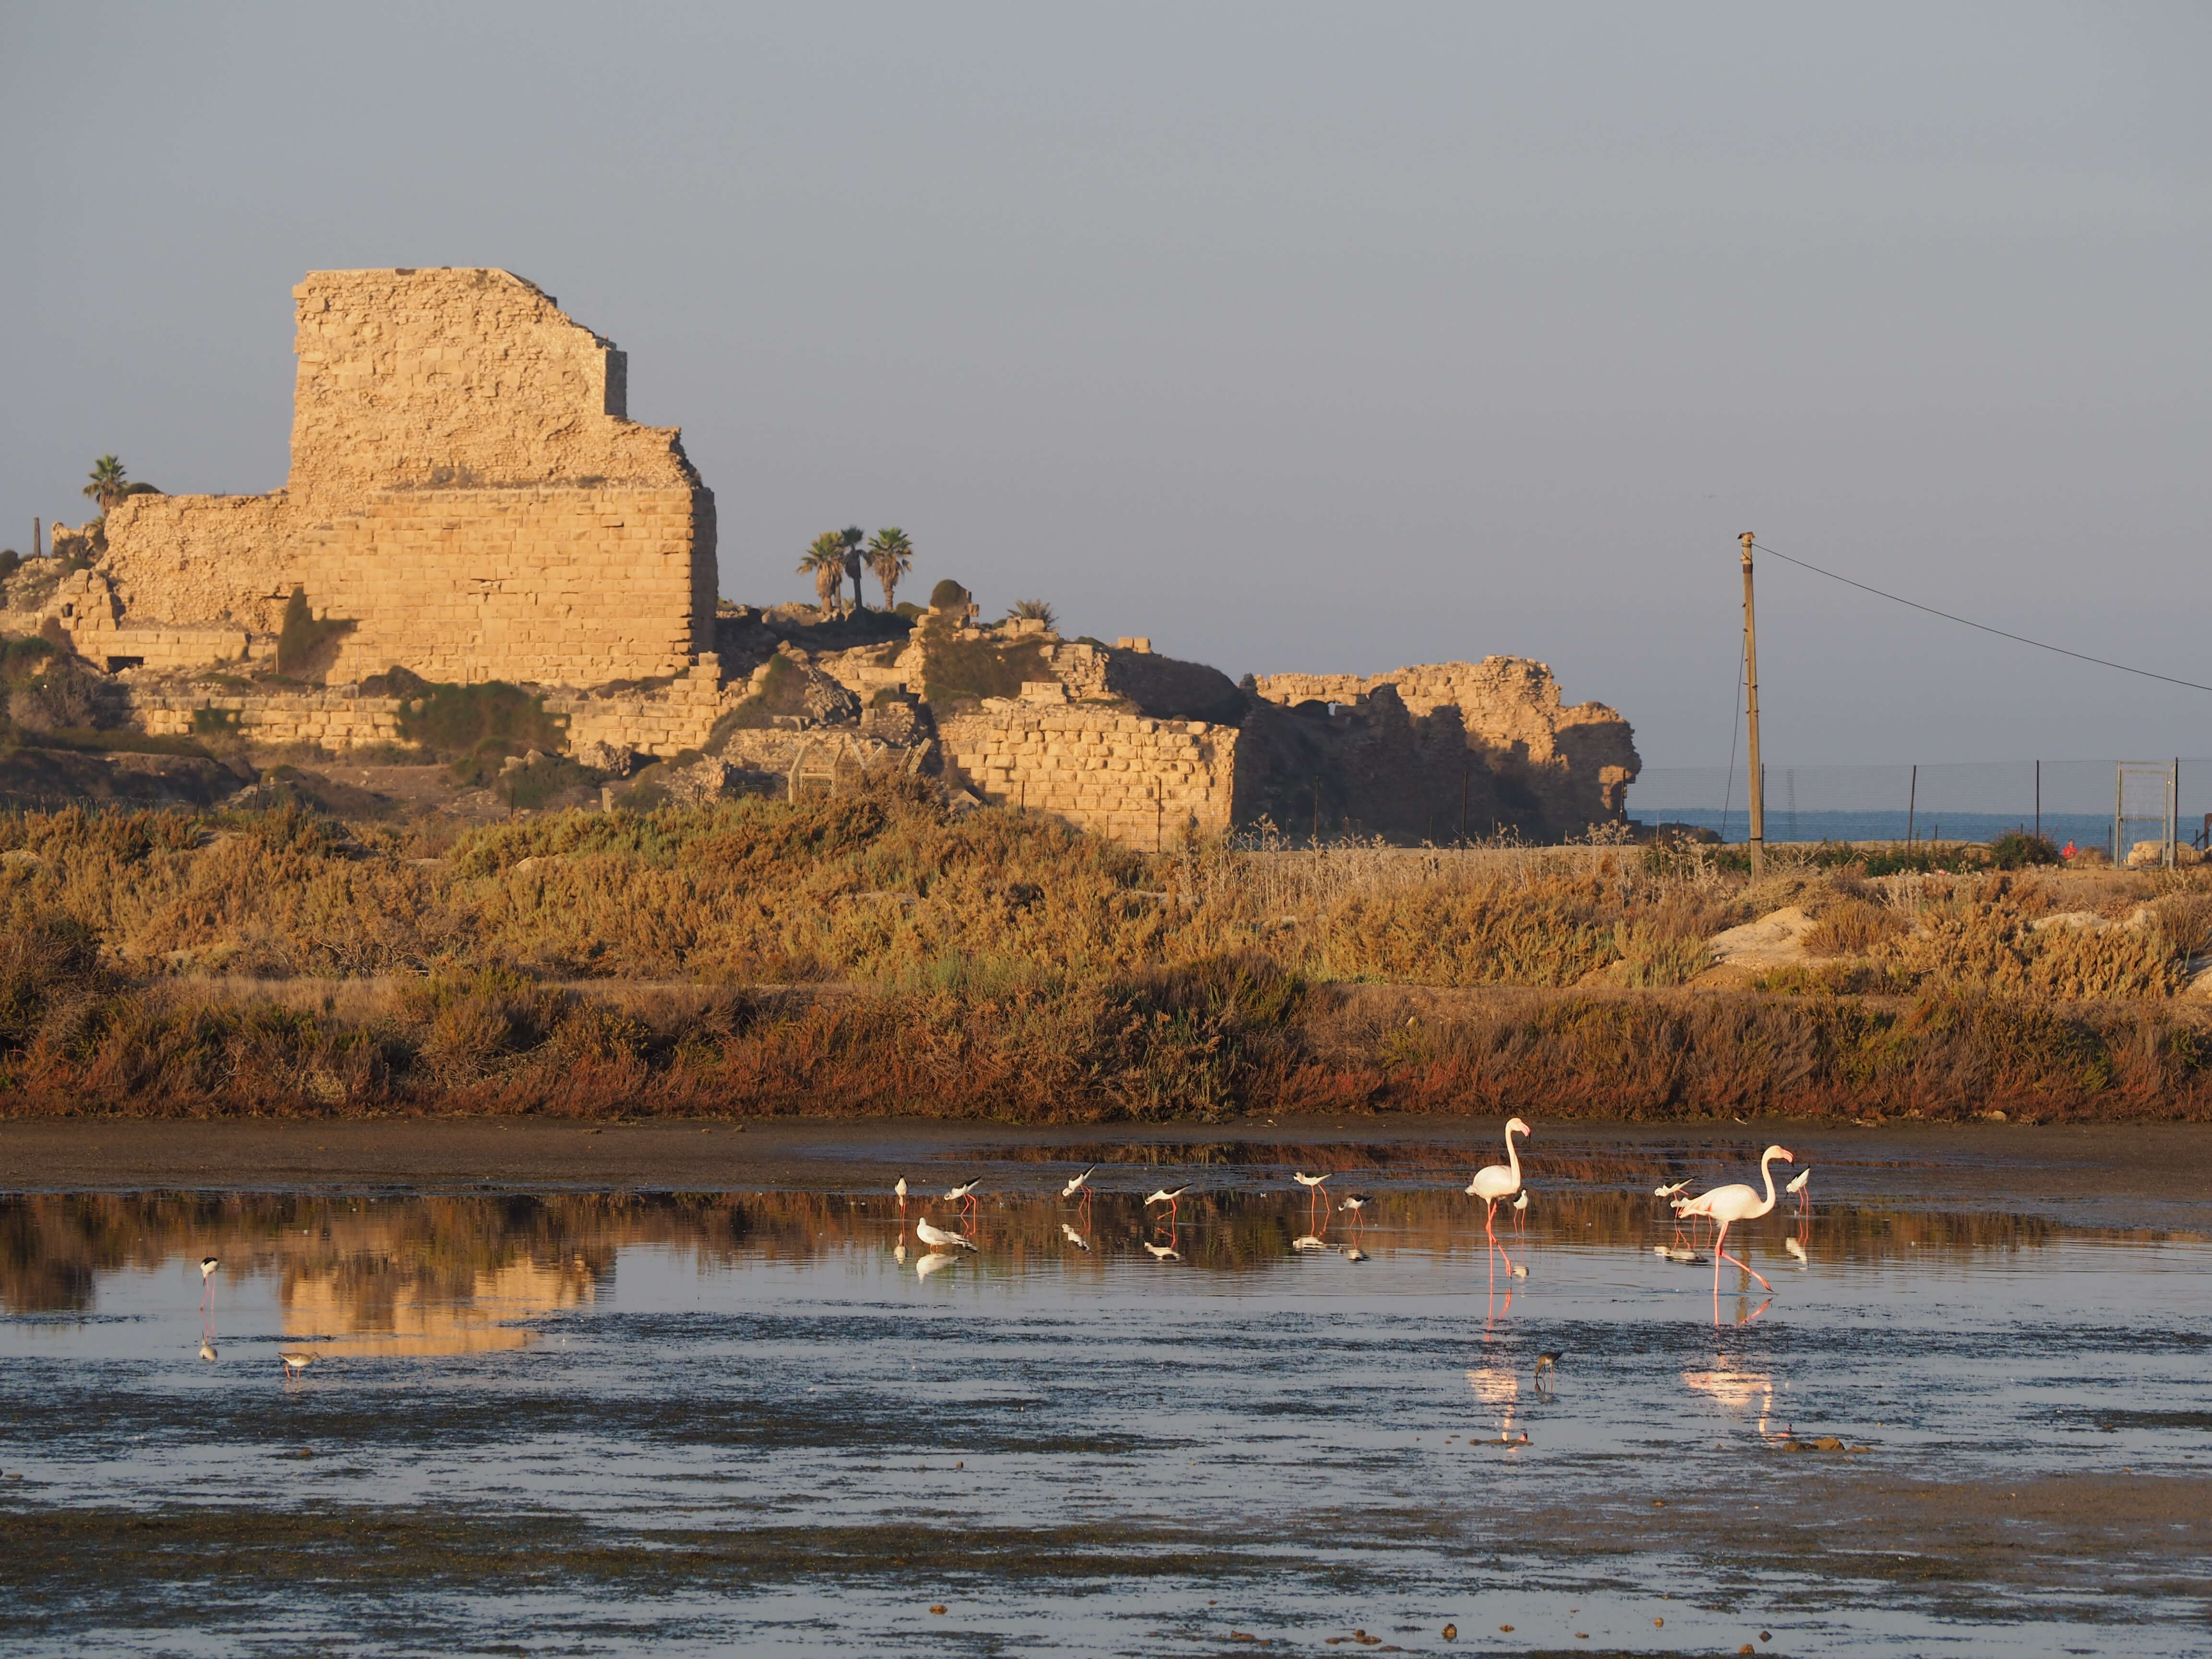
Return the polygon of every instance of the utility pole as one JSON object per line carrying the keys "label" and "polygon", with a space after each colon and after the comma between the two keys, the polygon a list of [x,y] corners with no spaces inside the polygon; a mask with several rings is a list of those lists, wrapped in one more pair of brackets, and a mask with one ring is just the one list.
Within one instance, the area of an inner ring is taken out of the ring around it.
{"label": "utility pole", "polygon": [[1747,700],[1748,757],[1750,817],[1749,851],[1752,878],[1757,880],[1764,876],[1764,812],[1753,594],[1753,552],[1755,533],[1744,532],[1741,536],[1743,588],[1744,653]]}

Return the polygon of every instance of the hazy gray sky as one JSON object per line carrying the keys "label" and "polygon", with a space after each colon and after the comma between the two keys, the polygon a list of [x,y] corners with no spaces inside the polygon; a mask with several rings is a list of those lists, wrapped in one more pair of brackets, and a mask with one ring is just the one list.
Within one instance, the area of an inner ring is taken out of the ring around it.
{"label": "hazy gray sky", "polygon": [[[1613,702],[1655,766],[1725,760],[1737,641],[1736,532],[2022,632],[2212,684],[2206,617],[2212,8],[2177,6],[966,5],[125,5],[11,0],[0,22],[0,526],[84,512],[76,488],[102,451],[172,491],[254,491],[287,470],[292,285],[311,267],[484,264],[515,270],[630,352],[632,416],[676,426],[720,503],[722,592],[754,601],[809,596],[792,565],[822,528],[901,523],[919,544],[918,580],[957,575],[990,608],[1042,595],[1074,631],[1137,634],[1230,671],[1360,670],[1503,652],[1551,662],[1570,697]],[[1961,632],[1774,565],[1760,587],[1768,756],[1798,763],[2212,751],[2212,695],[2159,687]]]}

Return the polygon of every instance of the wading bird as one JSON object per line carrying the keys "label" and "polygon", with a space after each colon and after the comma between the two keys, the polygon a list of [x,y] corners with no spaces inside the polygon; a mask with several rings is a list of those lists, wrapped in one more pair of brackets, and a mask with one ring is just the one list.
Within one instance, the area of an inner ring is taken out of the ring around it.
{"label": "wading bird", "polygon": [[945,1201],[961,1203],[965,1209],[972,1211],[976,1207],[975,1191],[981,1183],[981,1177],[976,1177],[948,1191],[945,1194]]}
{"label": "wading bird", "polygon": [[1654,1188],[1654,1196],[1662,1199],[1670,1199],[1681,1193],[1692,1184],[1692,1178],[1684,1178],[1671,1183],[1662,1184]]}
{"label": "wading bird", "polygon": [[1090,1194],[1089,1182],[1097,1166],[1094,1165],[1067,1182],[1061,1190],[1060,1195],[1064,1200],[1073,1197],[1080,1191],[1087,1200]]}
{"label": "wading bird", "polygon": [[1790,1182],[1784,1190],[1797,1198],[1799,1212],[1802,1214],[1809,1212],[1809,1182],[1812,1171],[1808,1167]]}
{"label": "wading bird", "polygon": [[1534,1386],[1540,1392],[1547,1390],[1554,1379],[1559,1360],[1563,1357],[1564,1350],[1542,1352],[1538,1355],[1534,1368]]}
{"label": "wading bird", "polygon": [[288,1382],[297,1378],[319,1357],[312,1350],[301,1351],[280,1351],[279,1356]]}
{"label": "wading bird", "polygon": [[1732,1261],[1771,1292],[1771,1285],[1745,1262],[1726,1252],[1724,1245],[1728,1228],[1735,1222],[1755,1218],[1771,1212],[1778,1200],[1770,1164],[1776,1159],[1794,1163],[1794,1154],[1778,1146],[1770,1146],[1762,1155],[1759,1166],[1765,1184],[1764,1197],[1749,1184],[1736,1183],[1714,1188],[1693,1199],[1677,1201],[1678,1215],[1703,1217],[1715,1224],[1714,1296],[1717,1303],[1721,1261]]}
{"label": "wading bird", "polygon": [[1515,1225],[1517,1231],[1525,1226],[1525,1215],[1529,1205],[1529,1195],[1524,1189],[1510,1206],[1515,1214]]}
{"label": "wading bird", "polygon": [[1364,1225],[1364,1208],[1373,1201],[1370,1194],[1352,1194],[1346,1197],[1338,1207],[1340,1211],[1353,1213],[1356,1223]]}
{"label": "wading bird", "polygon": [[893,1189],[898,1201],[898,1207],[902,1214],[905,1209],[908,1189],[906,1179],[902,1176],[896,1182]]}
{"label": "wading bird", "polygon": [[1498,1203],[1519,1193],[1522,1186],[1522,1174],[1514,1140],[1515,1133],[1528,1137],[1533,1133],[1528,1125],[1516,1116],[1509,1121],[1504,1133],[1508,1158],[1507,1164],[1488,1166],[1477,1172],[1464,1192],[1486,1202],[1486,1231],[1494,1243],[1494,1212]]}
{"label": "wading bird", "polygon": [[1292,1179],[1299,1184],[1310,1189],[1317,1189],[1330,1178],[1330,1174],[1310,1175],[1302,1172],[1294,1172]]}
{"label": "wading bird", "polygon": [[1170,1206],[1169,1224],[1172,1224],[1178,1212],[1180,1198],[1191,1189],[1190,1182],[1173,1189],[1160,1188],[1146,1197],[1146,1204],[1148,1208],[1153,1204],[1164,1203]]}
{"label": "wading bird", "polygon": [[973,1250],[977,1248],[971,1240],[959,1233],[948,1231],[936,1227],[925,1218],[917,1218],[915,1224],[916,1234],[922,1243],[936,1249],[945,1247]]}
{"label": "wading bird", "polygon": [[198,1266],[203,1275],[203,1305],[206,1303],[211,1295],[211,1277],[220,1266],[219,1259],[211,1255],[202,1259]]}

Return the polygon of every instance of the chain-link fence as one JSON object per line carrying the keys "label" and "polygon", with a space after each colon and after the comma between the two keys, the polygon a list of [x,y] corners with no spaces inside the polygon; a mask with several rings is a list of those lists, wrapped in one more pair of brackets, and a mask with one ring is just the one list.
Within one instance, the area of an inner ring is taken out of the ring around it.
{"label": "chain-link fence", "polygon": [[[2179,844],[2204,847],[2212,817],[2212,757],[1849,766],[1765,766],[1765,834],[1767,842],[1985,841],[2010,830],[2039,832],[2057,843],[2100,848],[2119,860],[2137,842],[2166,840],[2169,819]],[[1733,775],[1723,767],[1646,769],[1628,792],[1628,812],[1646,825],[1674,822],[1717,831],[1726,842],[1748,839],[1748,769],[1739,764]]]}

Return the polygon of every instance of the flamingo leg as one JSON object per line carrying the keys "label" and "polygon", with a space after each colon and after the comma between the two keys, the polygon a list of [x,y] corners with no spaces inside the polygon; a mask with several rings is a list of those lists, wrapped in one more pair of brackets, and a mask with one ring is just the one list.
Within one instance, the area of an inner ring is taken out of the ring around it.
{"label": "flamingo leg", "polygon": [[1728,1224],[1721,1223],[1714,1244],[1715,1261],[1715,1292],[1717,1297],[1717,1293],[1720,1263],[1724,1260],[1735,1265],[1756,1280],[1771,1293],[1772,1289],[1771,1284],[1745,1262],[1726,1252],[1723,1247]]}

